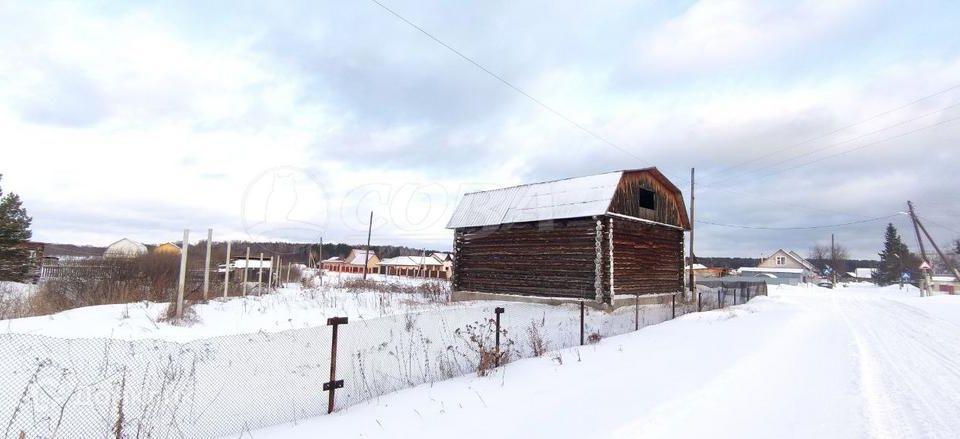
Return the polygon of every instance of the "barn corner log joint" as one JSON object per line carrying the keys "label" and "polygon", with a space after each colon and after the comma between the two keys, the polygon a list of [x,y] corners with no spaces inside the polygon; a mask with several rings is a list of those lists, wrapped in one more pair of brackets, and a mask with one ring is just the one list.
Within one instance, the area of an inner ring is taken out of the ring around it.
{"label": "barn corner log joint", "polygon": [[616,296],[628,296],[673,293],[683,291],[683,233],[690,227],[681,191],[654,167],[539,183],[465,194],[446,227],[454,230],[454,266],[452,282],[454,291],[591,300],[611,304]]}

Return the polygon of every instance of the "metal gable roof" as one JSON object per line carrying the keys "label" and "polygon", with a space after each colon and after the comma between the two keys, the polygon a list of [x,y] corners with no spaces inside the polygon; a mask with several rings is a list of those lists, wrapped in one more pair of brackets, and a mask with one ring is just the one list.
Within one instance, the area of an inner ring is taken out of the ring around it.
{"label": "metal gable roof", "polygon": [[466,193],[446,226],[451,229],[466,227],[473,227],[511,223],[594,216],[606,213],[624,171],[618,171],[607,173],[517,186],[480,192]]}

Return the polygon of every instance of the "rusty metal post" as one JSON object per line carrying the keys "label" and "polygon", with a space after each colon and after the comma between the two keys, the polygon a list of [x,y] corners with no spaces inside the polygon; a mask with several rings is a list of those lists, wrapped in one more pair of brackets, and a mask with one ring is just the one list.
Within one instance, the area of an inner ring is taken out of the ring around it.
{"label": "rusty metal post", "polygon": [[585,341],[584,334],[585,312],[584,302],[581,299],[580,304],[580,345],[584,345]]}
{"label": "rusty metal post", "polygon": [[671,296],[672,304],[672,312],[671,319],[675,319],[676,317],[676,294],[675,294]]}
{"label": "rusty metal post", "polygon": [[717,293],[718,305],[718,309],[722,309],[721,294],[723,287],[721,286]]}
{"label": "rusty metal post", "polygon": [[737,288],[735,291],[733,305],[737,305],[737,298],[739,294],[740,288]]}
{"label": "rusty metal post", "polygon": [[639,293],[637,293],[639,292],[635,293],[635,330],[639,330]]}
{"label": "rusty metal post", "polygon": [[344,386],[344,380],[336,380],[336,363],[337,355],[338,327],[339,325],[348,323],[348,317],[335,317],[327,319],[327,326],[333,326],[332,333],[331,352],[330,381],[323,383],[323,391],[329,392],[328,401],[328,414],[334,410],[335,398],[335,390]]}
{"label": "rusty metal post", "polygon": [[697,292],[697,306],[698,312],[701,312],[702,310],[702,293]]}
{"label": "rusty metal post", "polygon": [[495,310],[495,367],[499,367],[500,363],[500,326],[501,314],[505,311],[503,307],[496,307]]}

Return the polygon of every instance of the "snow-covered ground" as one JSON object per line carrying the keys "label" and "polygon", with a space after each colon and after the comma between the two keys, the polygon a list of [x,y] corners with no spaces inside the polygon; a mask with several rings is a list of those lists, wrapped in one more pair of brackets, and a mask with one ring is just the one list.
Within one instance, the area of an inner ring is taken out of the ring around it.
{"label": "snow-covered ground", "polygon": [[471,375],[400,391],[323,416],[245,433],[241,437],[264,438],[364,437],[475,438],[503,437],[552,438],[614,437],[765,438],[771,437],[824,438],[952,438],[960,435],[960,296],[918,297],[917,289],[854,285],[831,290],[814,287],[772,286],[769,295],[737,307],[689,315],[628,334],[605,339],[596,345],[566,349],[512,363],[487,378]]}
{"label": "snow-covered ground", "polygon": [[[0,334],[7,333],[41,335],[63,338],[107,338],[127,340],[152,339],[182,342],[226,335],[265,332],[276,332],[291,329],[325,326],[327,317],[340,316],[359,319],[434,309],[450,305],[419,294],[397,294],[384,291],[349,290],[342,287],[342,280],[359,279],[358,275],[337,273],[326,276],[325,285],[307,289],[292,283],[274,293],[256,296],[217,298],[205,303],[192,306],[194,316],[189,322],[173,324],[163,319],[168,303],[143,302],[82,307],[50,315],[16,319],[0,320]],[[388,291],[390,285],[413,285],[432,281],[424,279],[371,275],[371,280],[382,283]],[[24,295],[32,285],[15,284],[8,289]]]}

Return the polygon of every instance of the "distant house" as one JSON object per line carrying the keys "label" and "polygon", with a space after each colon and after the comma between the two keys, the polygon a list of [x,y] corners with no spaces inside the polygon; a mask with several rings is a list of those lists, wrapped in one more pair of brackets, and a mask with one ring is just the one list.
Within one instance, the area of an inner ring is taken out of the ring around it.
{"label": "distant house", "polygon": [[957,294],[960,290],[960,281],[955,277],[951,275],[933,275],[931,278],[931,291],[946,294]]}
{"label": "distant house", "polygon": [[[793,251],[787,251],[779,249],[762,260],[755,269],[746,270],[745,273],[761,274],[765,273],[771,275],[775,278],[781,278],[785,277],[794,278],[796,273],[800,274],[798,282],[808,282],[813,280],[817,275],[817,270],[814,265]],[[740,274],[744,275],[744,268],[740,268]]]}
{"label": "distant house", "polygon": [[[257,280],[259,274],[264,280],[270,275],[270,271],[272,267],[272,261],[268,258],[261,260],[257,257],[251,256],[249,260],[245,256],[231,257],[230,269],[232,278],[242,279],[243,271],[246,270],[247,280],[252,282]],[[227,268],[224,264],[220,264],[217,271],[223,273]],[[263,273],[259,273],[261,270]]]}
{"label": "distant house", "polygon": [[781,284],[796,285],[813,280],[804,273],[808,273],[804,269],[798,268],[774,268],[752,267],[742,267],[737,270],[740,277],[751,277],[762,278],[772,285]]}
{"label": "distant house", "polygon": [[377,269],[379,273],[389,275],[416,276],[421,277],[444,278],[448,278],[448,273],[445,266],[445,261],[438,257],[438,253],[428,256],[400,256],[381,260]]}
{"label": "distant house", "polygon": [[702,264],[697,263],[685,266],[685,277],[689,275],[689,271],[692,269],[696,278],[697,279],[721,277],[727,275],[732,270],[720,267],[708,267]]}
{"label": "distant house", "polygon": [[144,244],[131,240],[127,238],[123,238],[109,245],[104,252],[104,258],[132,258],[142,256],[148,254],[148,249]]}
{"label": "distant house", "polygon": [[877,270],[874,268],[855,268],[854,272],[848,273],[855,281],[866,282],[873,282],[873,277]]}
{"label": "distant house", "polygon": [[181,250],[179,246],[171,242],[167,242],[156,246],[153,250],[152,253],[156,255],[177,256],[181,255]]}
{"label": "distant house", "polygon": [[[376,273],[376,267],[380,264],[380,260],[374,251],[370,250],[355,249],[351,249],[350,253],[345,258],[334,257],[321,261],[321,268],[325,270],[337,272],[343,272],[362,273],[364,270],[364,265],[366,261],[367,273]],[[369,251],[369,256],[366,255]]]}
{"label": "distant house", "polygon": [[442,262],[444,272],[446,273],[446,277],[450,278],[452,275],[454,263],[453,255],[449,253],[434,253],[432,256],[436,258]]}

